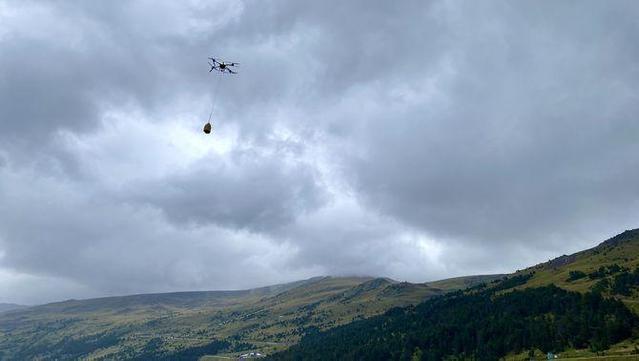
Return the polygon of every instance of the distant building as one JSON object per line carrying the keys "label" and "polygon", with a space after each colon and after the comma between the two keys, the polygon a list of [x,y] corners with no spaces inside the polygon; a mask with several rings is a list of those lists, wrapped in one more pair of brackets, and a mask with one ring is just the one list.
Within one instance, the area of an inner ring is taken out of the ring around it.
{"label": "distant building", "polygon": [[248,352],[250,353],[241,354],[238,358],[238,360],[245,360],[247,359],[262,358],[266,356],[258,352]]}

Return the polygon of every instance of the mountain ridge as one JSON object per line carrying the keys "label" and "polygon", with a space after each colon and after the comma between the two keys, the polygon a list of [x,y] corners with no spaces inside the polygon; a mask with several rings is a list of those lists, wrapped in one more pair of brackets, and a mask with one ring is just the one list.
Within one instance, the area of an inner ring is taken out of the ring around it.
{"label": "mountain ridge", "polygon": [[0,303],[0,313],[5,312],[22,309],[29,307],[31,306],[28,306],[19,304],[11,303]]}
{"label": "mountain ridge", "polygon": [[639,229],[628,230],[608,239],[589,249],[552,259],[488,282],[481,283],[469,288],[427,300],[414,307],[396,308],[383,314],[320,332],[309,334],[288,350],[272,355],[272,360],[309,360],[339,357],[345,360],[378,360],[383,359],[420,360],[463,359],[496,360],[506,358],[512,360],[530,360],[531,355],[562,351],[562,358],[577,357],[590,359],[602,354],[635,358],[639,347],[639,274]]}
{"label": "mountain ridge", "polygon": [[[80,353],[74,355],[88,359],[188,359],[195,354],[219,354],[230,356],[249,350],[272,354],[300,341],[303,337],[374,317],[380,317],[390,310],[421,304],[437,296],[444,296],[450,292],[479,292],[484,289],[492,289],[497,298],[514,291],[558,286],[570,292],[587,293],[599,284],[600,294],[618,299],[639,314],[639,287],[634,287],[631,271],[639,266],[639,230],[627,230],[588,249],[569,255],[564,255],[510,274],[465,276],[421,283],[403,282],[384,277],[357,276],[349,277],[320,276],[298,281],[243,290],[193,291],[114,296],[83,300],[70,300],[42,305],[0,314],[0,350],[6,350],[3,359],[60,358],[75,350]],[[624,280],[626,288],[618,291],[617,280]],[[543,292],[563,294],[550,288]]]}
{"label": "mountain ridge", "polygon": [[84,300],[70,300],[42,305],[0,315],[0,350],[7,350],[3,359],[14,360],[37,358],[63,358],[74,350],[82,350],[75,356],[90,359],[112,358],[177,359],[179,350],[199,350],[203,352],[254,350],[271,353],[298,341],[302,335],[313,330],[325,330],[342,324],[380,314],[393,307],[412,305],[454,289],[458,283],[450,284],[448,289],[397,281],[382,277],[343,277],[321,276],[304,280],[246,290],[177,292],[104,297]]}

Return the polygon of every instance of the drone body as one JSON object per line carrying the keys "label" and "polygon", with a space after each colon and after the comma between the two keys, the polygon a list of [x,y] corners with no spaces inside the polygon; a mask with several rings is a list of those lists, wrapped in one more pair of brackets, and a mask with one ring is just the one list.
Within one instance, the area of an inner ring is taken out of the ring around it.
{"label": "drone body", "polygon": [[210,68],[209,72],[216,70],[222,73],[237,74],[237,72],[231,69],[234,68],[232,67],[239,66],[239,63],[221,61],[214,58],[207,58],[211,61],[209,61]]}

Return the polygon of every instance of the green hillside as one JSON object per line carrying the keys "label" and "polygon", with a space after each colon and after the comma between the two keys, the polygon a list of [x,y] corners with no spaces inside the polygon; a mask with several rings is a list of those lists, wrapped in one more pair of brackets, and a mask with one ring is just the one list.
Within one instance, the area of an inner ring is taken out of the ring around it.
{"label": "green hillside", "polygon": [[29,306],[20,305],[11,303],[0,303],[0,313],[3,312],[14,310],[23,309]]}
{"label": "green hillside", "polygon": [[440,287],[423,284],[400,283],[389,279],[364,277],[319,277],[292,283],[242,291],[188,292],[138,295],[59,302],[0,314],[0,360],[45,359],[73,359],[81,357],[88,359],[197,359],[197,355],[223,353],[236,354],[243,351],[254,350],[271,353],[298,342],[302,335],[312,330],[323,330],[359,319],[383,313],[391,307],[415,304],[429,298],[463,286],[495,278],[495,276],[486,276],[463,281],[433,283]]}
{"label": "green hillside", "polygon": [[497,279],[501,279],[505,275],[501,275],[483,275],[467,276],[451,278],[432,282],[428,282],[428,285],[432,287],[449,290],[459,290],[475,286],[484,282],[489,282]]}
{"label": "green hillside", "polygon": [[428,300],[415,307],[396,308],[383,315],[363,320],[322,332],[306,335],[300,343],[283,352],[273,355],[272,360],[424,360],[432,361],[447,360],[498,360],[512,354],[518,354],[532,350],[540,350],[544,352],[563,352],[571,348],[588,348],[597,352],[602,352],[614,344],[630,338],[633,332],[639,325],[639,318],[617,300],[590,293],[584,294],[564,290],[555,286],[545,286],[512,291],[499,295],[489,288],[467,292],[457,292]]}
{"label": "green hillside", "polygon": [[[137,360],[152,359],[163,360],[192,360],[204,355],[236,356],[243,352],[252,351],[273,354],[299,342],[304,336],[323,335],[336,327],[361,327],[361,322],[373,322],[391,308],[415,305],[450,292],[465,289],[460,295],[476,295],[488,292],[488,297],[468,303],[469,307],[506,297],[514,290],[535,292],[568,299],[578,299],[570,292],[593,294],[604,299],[615,299],[639,314],[639,230],[622,233],[589,250],[558,258],[508,275],[468,276],[420,284],[400,282],[385,278],[359,277],[319,277],[291,283],[249,290],[165,293],[66,301],[0,313],[0,360],[42,359]],[[633,351],[634,343],[627,340],[616,346],[623,355]],[[573,350],[573,355],[592,355],[591,351]],[[609,317],[607,313],[595,313],[592,317]],[[441,309],[452,315],[455,310]],[[560,288],[546,289],[551,284]],[[460,297],[458,293],[446,297]],[[540,315],[529,315],[533,320]],[[513,356],[519,349],[512,349]]]}
{"label": "green hillside", "polygon": [[[521,287],[538,287],[553,284],[567,290],[579,292],[586,292],[594,290],[620,299],[635,311],[639,313],[639,294],[634,287],[633,273],[639,265],[639,229],[626,231],[601,243],[593,248],[570,255],[565,255],[518,272],[517,274],[529,274],[533,276]],[[620,292],[614,289],[614,285],[621,286],[625,282],[629,292]]]}
{"label": "green hillside", "polygon": [[[384,314],[338,327],[330,330],[309,334],[288,350],[271,356],[276,360],[320,360],[324,359],[369,360],[528,360],[534,352],[540,360],[548,352],[561,353],[563,358],[586,359],[639,359],[639,307],[639,230],[630,230],[603,242],[594,248],[571,255],[561,257],[467,289],[427,300],[415,307],[396,308]],[[444,284],[455,284],[454,280],[447,280]]]}

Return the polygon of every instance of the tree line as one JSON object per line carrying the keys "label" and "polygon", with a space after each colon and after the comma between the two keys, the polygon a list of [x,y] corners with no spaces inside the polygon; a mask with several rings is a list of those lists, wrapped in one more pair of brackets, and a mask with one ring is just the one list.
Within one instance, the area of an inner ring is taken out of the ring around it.
{"label": "tree line", "polygon": [[[519,353],[537,349],[547,352],[560,352],[568,348],[589,348],[595,351],[605,350],[615,343],[628,338],[639,323],[637,317],[621,302],[594,292],[583,294],[567,291],[552,285],[544,287],[510,291],[499,295],[494,291],[503,287],[486,288],[478,287],[471,291],[453,293],[428,300],[415,307],[395,308],[380,316],[358,321],[323,332],[316,332],[305,336],[300,343],[286,351],[271,356],[271,360],[322,360],[329,359],[352,360],[453,360],[457,359],[496,360],[511,353]],[[502,281],[511,286],[525,282],[529,277],[521,275]]]}

